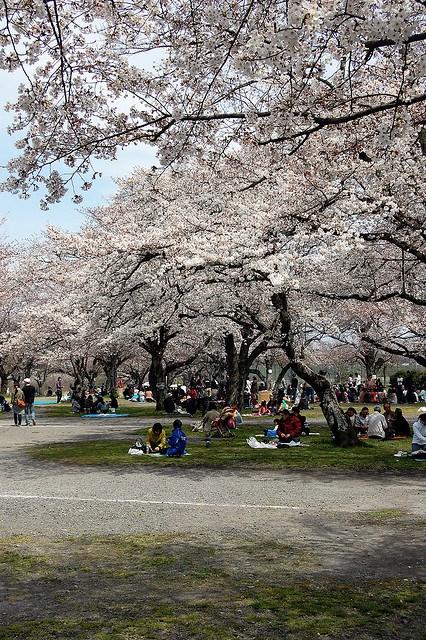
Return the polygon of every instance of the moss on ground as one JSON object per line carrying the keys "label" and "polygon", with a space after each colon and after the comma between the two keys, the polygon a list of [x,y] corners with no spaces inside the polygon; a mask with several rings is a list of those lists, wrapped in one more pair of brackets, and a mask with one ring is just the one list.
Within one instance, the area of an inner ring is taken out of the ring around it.
{"label": "moss on ground", "polygon": [[[423,639],[422,615],[425,603],[426,585],[415,579],[362,580],[326,577],[318,570],[315,556],[277,541],[223,540],[208,540],[188,535],[164,535],[83,537],[57,540],[35,538],[24,543],[12,538],[2,541],[3,554],[11,553],[22,557],[22,562],[14,563],[15,571],[0,569],[2,589],[0,640],[68,640],[133,640],[146,638],[210,640],[253,639],[258,638],[300,640],[318,638],[342,640],[386,640],[397,638]],[[40,556],[53,574],[49,580],[33,572]]]}

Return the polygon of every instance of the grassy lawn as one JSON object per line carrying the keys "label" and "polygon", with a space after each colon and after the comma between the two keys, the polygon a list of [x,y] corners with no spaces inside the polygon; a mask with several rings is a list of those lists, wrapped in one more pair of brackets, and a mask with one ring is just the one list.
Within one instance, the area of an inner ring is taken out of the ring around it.
{"label": "grassy lawn", "polygon": [[[48,418],[78,418],[80,414],[76,414],[71,411],[71,404],[68,402],[64,402],[59,404],[54,403],[35,407],[36,413]],[[129,414],[132,416],[149,417],[158,415],[156,412],[154,403],[137,403],[121,400],[118,413]],[[42,402],[48,399],[38,398]]]}
{"label": "grassy lawn", "polygon": [[[147,417],[169,418],[171,417],[163,412],[156,412],[154,403],[136,403],[120,399],[118,413],[126,413],[132,416]],[[41,406],[36,406],[36,413],[51,418],[76,418],[77,416],[71,412],[71,406],[68,402],[57,404],[53,402],[47,405]],[[312,405],[312,408],[302,412],[307,416],[308,420],[321,420],[325,423],[321,409],[318,405]],[[421,404],[415,405],[402,405],[404,415],[409,419],[413,419],[417,414],[417,410]],[[250,408],[242,411],[246,419],[253,420],[258,420],[258,416],[253,416]],[[345,405],[341,404],[343,411],[349,406],[353,406],[359,412],[364,405],[358,404]],[[47,401],[52,399],[46,398],[36,398],[40,401]],[[194,421],[199,420],[201,416],[198,414],[194,417]],[[371,414],[373,410],[374,405],[369,404]],[[179,417],[177,413],[174,417]],[[184,417],[190,418],[189,415]]]}
{"label": "grassy lawn", "polygon": [[100,439],[81,442],[55,443],[39,445],[29,449],[30,455],[39,460],[80,465],[104,465],[108,466],[141,465],[174,466],[194,468],[274,469],[323,469],[369,471],[392,471],[398,473],[426,473],[426,463],[416,462],[410,459],[394,459],[393,454],[399,450],[411,450],[411,439],[381,442],[377,441],[364,441],[356,448],[342,449],[335,447],[326,428],[318,427],[320,435],[303,438],[303,443],[309,446],[273,450],[265,449],[251,449],[246,442],[247,437],[261,433],[268,423],[243,425],[238,429],[233,439],[212,439],[210,448],[206,448],[202,434],[193,434],[189,432],[188,456],[177,458],[128,455],[128,447],[134,443],[137,434],[146,435],[146,429],[141,429],[131,434],[126,434],[114,440]]}
{"label": "grassy lawn", "polygon": [[415,578],[358,579],[355,574],[330,577],[321,573],[321,558],[301,548],[272,540],[224,538],[212,540],[184,534],[90,537],[59,539],[16,537],[0,540],[0,577],[2,588],[0,640],[90,640],[135,640],[139,639],[186,640],[282,639],[297,640],[329,639],[340,640],[388,640],[395,638],[418,640],[424,638],[423,616],[425,603],[426,585]]}

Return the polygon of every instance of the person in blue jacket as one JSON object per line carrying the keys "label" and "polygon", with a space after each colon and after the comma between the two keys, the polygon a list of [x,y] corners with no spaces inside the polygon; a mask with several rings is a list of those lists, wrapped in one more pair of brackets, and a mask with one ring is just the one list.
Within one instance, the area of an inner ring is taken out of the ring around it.
{"label": "person in blue jacket", "polygon": [[172,428],[173,428],[172,433],[168,440],[169,446],[166,453],[167,456],[173,456],[180,457],[186,453],[185,449],[187,442],[187,437],[182,428],[182,423],[179,419],[175,419],[173,423]]}

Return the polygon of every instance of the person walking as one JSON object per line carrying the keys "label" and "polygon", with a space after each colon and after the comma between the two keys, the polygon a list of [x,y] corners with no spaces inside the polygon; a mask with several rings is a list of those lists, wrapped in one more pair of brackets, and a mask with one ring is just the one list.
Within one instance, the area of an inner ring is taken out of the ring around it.
{"label": "person walking", "polygon": [[24,412],[25,406],[25,401],[23,392],[19,386],[18,382],[15,380],[11,396],[11,400],[14,422],[15,426],[21,426],[22,422],[22,417]]}
{"label": "person walking", "polygon": [[30,378],[24,378],[24,385],[22,391],[24,396],[25,404],[25,414],[26,426],[29,426],[31,421],[33,426],[37,425],[36,424],[34,409],[35,387],[31,383]]}
{"label": "person walking", "polygon": [[62,378],[60,377],[58,377],[56,384],[56,393],[57,403],[58,405],[61,401],[63,392],[63,385]]}

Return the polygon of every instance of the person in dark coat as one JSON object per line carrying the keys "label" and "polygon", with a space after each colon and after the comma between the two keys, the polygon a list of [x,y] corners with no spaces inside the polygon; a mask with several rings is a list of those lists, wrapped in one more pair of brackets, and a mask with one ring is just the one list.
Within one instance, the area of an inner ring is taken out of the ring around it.
{"label": "person in dark coat", "polygon": [[24,396],[25,404],[25,421],[26,426],[30,426],[30,420],[34,427],[36,424],[34,406],[35,395],[36,391],[34,386],[31,383],[31,378],[24,378],[24,384],[22,390]]}
{"label": "person in dark coat", "polygon": [[393,429],[396,436],[405,437],[411,437],[411,431],[410,426],[408,422],[404,416],[403,417],[402,409],[396,408],[394,412],[393,425]]}

